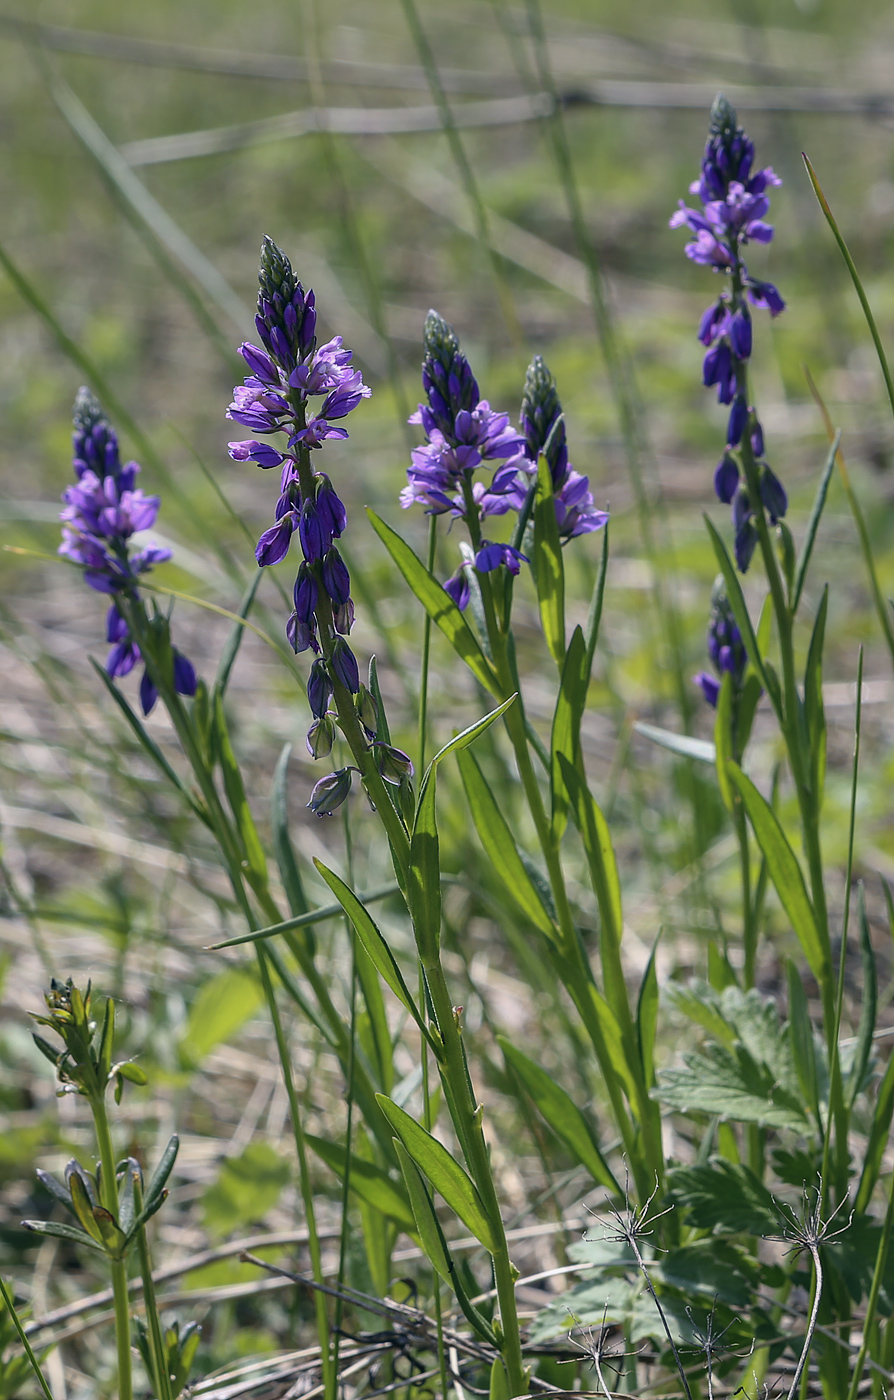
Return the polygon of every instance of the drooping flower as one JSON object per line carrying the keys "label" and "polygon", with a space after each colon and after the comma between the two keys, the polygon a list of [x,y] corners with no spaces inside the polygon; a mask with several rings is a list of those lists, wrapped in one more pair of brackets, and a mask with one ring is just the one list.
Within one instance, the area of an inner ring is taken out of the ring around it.
{"label": "drooping flower", "polygon": [[[117,437],[104,415],[100,404],[88,387],[78,390],[73,413],[73,466],[77,481],[63,492],[64,507],[60,514],[63,525],[59,554],[83,566],[85,582],[94,590],[113,597],[106,619],[106,637],[112,648],[106,661],[108,674],[116,679],[128,675],[143,658],[119,604],[142,606],[136,584],[140,576],[171,557],[171,549],[151,545],[132,551],[132,535],[153,527],[160,505],[158,496],[147,496],[134,484],[141,467],[135,462],[121,463]],[[173,680],[178,694],[193,695],[197,686],[194,668],[184,655],[173,648]],[[156,703],[157,689],[145,670],[139,690],[143,711],[147,715]]]}
{"label": "drooping flower", "polygon": [[708,654],[717,674],[713,675],[707,672],[700,672],[692,679],[701,689],[706,700],[712,707],[716,707],[723,675],[728,672],[732,677],[734,689],[737,693],[742,688],[748,658],[742,639],[726,594],[722,577],[717,577],[712,592],[712,608],[707,637]]}
{"label": "drooping flower", "polygon": [[[731,450],[749,444],[756,460],[764,456],[763,431],[747,395],[747,365],[753,349],[752,307],[768,310],[775,318],[786,306],[775,285],[750,274],[742,255],[748,242],[770,243],[774,230],[764,219],[769,209],[768,188],[781,183],[770,166],[754,172],[754,145],[737,123],[736,112],[721,94],[712,106],[710,128],[699,177],[689,188],[703,202],[701,212],[683,203],[670,219],[671,227],[687,226],[693,236],[685,250],[688,257],[724,276],[724,289],[702,315],[696,335],[706,349],[703,365],[703,383],[716,389],[719,403],[730,406],[725,452],[714,478],[716,494],[722,502],[733,505],[737,533],[736,554],[740,569],[747,569],[757,537],[756,527],[737,496],[739,465]],[[773,524],[785,513],[785,493],[764,463],[761,496]],[[771,502],[768,506],[763,481],[765,477]]]}

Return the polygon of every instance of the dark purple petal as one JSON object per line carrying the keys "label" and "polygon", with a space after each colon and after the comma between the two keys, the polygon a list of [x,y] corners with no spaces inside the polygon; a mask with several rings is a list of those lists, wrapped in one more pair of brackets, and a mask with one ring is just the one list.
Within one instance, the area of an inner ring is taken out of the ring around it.
{"label": "dark purple petal", "polygon": [[470,588],[466,566],[460,566],[456,573],[447,580],[444,585],[445,590],[459,609],[463,611],[467,607],[470,596]]}
{"label": "dark purple petal", "polygon": [[349,572],[338,550],[333,547],[324,557],[322,565],[322,578],[325,591],[336,606],[340,606],[347,601],[350,596],[350,577]]}
{"label": "dark purple petal", "polygon": [[360,684],[358,667],[356,659],[348,644],[340,636],[335,639],[330,659],[331,673],[353,694],[358,693]]}
{"label": "dark purple petal", "polygon": [[141,706],[145,717],[151,712],[158,698],[158,692],[147,671],[145,670],[140,684],[139,693]]}
{"label": "dark purple petal", "polygon": [[265,469],[281,465],[287,460],[285,456],[267,444],[252,440],[232,442],[228,443],[228,453],[233,460],[240,461],[252,460]]}
{"label": "dark purple petal", "polygon": [[303,503],[299,520],[299,534],[302,551],[306,560],[310,563],[321,559],[331,545],[332,539],[331,531],[317,509],[314,501],[306,499]]}
{"label": "dark purple petal", "polygon": [[751,319],[746,309],[742,308],[732,317],[730,325],[730,343],[733,354],[740,360],[747,360],[752,352],[752,330]]}
{"label": "dark purple petal", "polygon": [[747,571],[756,546],[758,541],[758,532],[753,522],[749,518],[735,536],[735,556],[738,569],[743,573]]}
{"label": "dark purple petal", "polygon": [[255,551],[259,566],[273,565],[281,561],[288,554],[289,545],[294,526],[294,517],[291,513],[284,516],[279,523],[271,527],[262,534]]}
{"label": "dark purple petal", "polygon": [[191,662],[181,653],[174,648],[173,661],[174,685],[177,693],[188,696],[192,696],[196,693],[197,681],[195,670]]}
{"label": "dark purple petal", "polygon": [[114,646],[107,659],[106,666],[107,673],[112,677],[119,678],[128,675],[141,656],[139,647],[128,637]]}
{"label": "dark purple petal", "polygon": [[701,688],[704,698],[711,707],[716,708],[720,690],[720,683],[715,677],[705,672],[701,672],[693,677],[693,682]]}
{"label": "dark purple petal", "polygon": [[[113,603],[107,612],[106,625],[106,639],[109,644],[120,642],[127,638],[129,634],[127,623],[119,611],[117,605]],[[115,673],[110,671],[110,675]]]}
{"label": "dark purple petal", "polygon": [[760,488],[761,499],[773,525],[786,515],[787,508],[787,495],[782,485],[769,466],[765,464],[761,467]]}
{"label": "dark purple petal", "polygon": [[307,626],[313,626],[318,597],[318,585],[306,563],[303,560],[299,567],[293,591],[295,610],[298,619]]}
{"label": "dark purple petal", "polygon": [[325,661],[319,657],[313,662],[307,684],[307,693],[308,701],[311,711],[315,718],[320,719],[326,713],[332,693],[332,686]]}
{"label": "dark purple petal", "polygon": [[725,452],[715,471],[714,478],[714,489],[719,500],[726,505],[731,503],[739,481],[739,469],[735,460],[729,452]]}
{"label": "dark purple petal", "polygon": [[740,394],[734,400],[728,423],[727,434],[727,445],[731,447],[738,445],[747,425],[750,411],[744,398]]}

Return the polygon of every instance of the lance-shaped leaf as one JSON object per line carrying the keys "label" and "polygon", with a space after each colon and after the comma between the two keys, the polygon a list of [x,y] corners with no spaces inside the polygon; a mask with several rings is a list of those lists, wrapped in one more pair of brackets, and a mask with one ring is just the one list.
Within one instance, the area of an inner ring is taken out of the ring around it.
{"label": "lance-shaped leaf", "polygon": [[829,592],[827,584],[815,621],[805,671],[804,704],[803,710],[807,731],[811,779],[817,811],[822,804],[825,776],[827,739],[822,690],[822,666],[825,628],[827,613]]}
{"label": "lance-shaped leaf", "polygon": [[538,466],[536,495],[533,513],[533,538],[534,542],[532,562],[544,636],[551,654],[559,667],[563,665],[565,653],[564,588],[564,565],[557,521],[551,473],[545,455],[541,455]]}
{"label": "lance-shaped leaf", "polygon": [[437,581],[402,538],[369,508],[367,513],[373,528],[385,546],[411,590],[475,677],[484,688],[499,698],[500,690],[499,683],[490,663],[486,658],[460,610],[441,584]]}
{"label": "lance-shaped leaf", "polygon": [[723,676],[717,702],[714,732],[718,786],[725,807],[730,814],[734,812],[735,791],[732,786],[727,766],[728,761],[734,759],[733,736],[733,678],[731,672],[725,671]]}
{"label": "lance-shaped leaf", "polygon": [[557,931],[524,864],[502,811],[472,754],[464,752],[457,759],[472,819],[488,860],[515,904],[530,923],[554,943],[557,939]]}
{"label": "lance-shaped leaf", "polygon": [[508,1063],[519,1077],[543,1118],[580,1164],[588,1170],[595,1181],[617,1194],[622,1194],[619,1186],[603,1156],[594,1131],[584,1114],[550,1074],[527,1056],[504,1036],[497,1036],[498,1042]]}
{"label": "lance-shaped leaf", "polygon": [[446,1203],[463,1222],[479,1242],[493,1254],[499,1247],[499,1239],[474,1182],[445,1147],[393,1101],[383,1095],[376,1095],[377,1099],[391,1127],[400,1139],[407,1151]]}
{"label": "lance-shaped leaf", "polygon": [[340,1144],[308,1134],[305,1139],[317,1154],[343,1182],[348,1172],[351,1191],[375,1210],[392,1221],[404,1232],[413,1233],[415,1226],[414,1214],[406,1195],[384,1169],[373,1162],[346,1152],[345,1148]]}
{"label": "lance-shaped leaf", "polygon": [[179,1139],[175,1133],[170,1139],[151,1179],[142,1201],[141,1207],[128,1234],[128,1243],[134,1238],[137,1232],[160,1208],[167,1196],[166,1183],[174,1165],[179,1147]]}
{"label": "lance-shaped leaf", "polygon": [[823,984],[829,972],[829,955],[822,942],[799,863],[773,810],[754,785],[736,764],[730,761],[728,767],[731,778],[742,798],[759,846],[766,860],[769,874],[801,944],[803,952],[814,975]]}
{"label": "lance-shaped leaf", "polygon": [[497,1337],[488,1321],[470,1301],[458,1271],[451,1257],[448,1245],[432,1203],[423,1175],[399,1138],[395,1138],[394,1143],[414,1215],[416,1231],[426,1255],[439,1276],[454,1290],[461,1309],[475,1331],[484,1340],[494,1347],[498,1345]]}
{"label": "lance-shaped leaf", "polygon": [[250,873],[261,883],[265,882],[267,877],[266,859],[247,799],[240,769],[233,751],[224,712],[222,694],[215,692],[213,714],[215,749],[221,768],[225,790],[239,833]]}
{"label": "lance-shaped leaf", "polygon": [[553,720],[550,745],[551,817],[553,830],[556,840],[561,840],[567,821],[569,799],[558,760],[560,754],[573,764],[577,763],[580,750],[580,726],[588,689],[591,659],[588,655],[583,633],[580,627],[576,627],[565,656]]}
{"label": "lance-shaped leaf", "polygon": [[863,972],[863,988],[860,1019],[847,1092],[849,1107],[853,1108],[854,1101],[863,1087],[872,1049],[876,1020],[878,989],[877,969],[866,909],[864,885],[860,882],[858,894],[858,914]]}
{"label": "lance-shaped leaf", "polygon": [[33,1233],[62,1239],[87,1247],[105,1255],[107,1252],[103,1243],[79,1228],[62,1222],[31,1220],[26,1220],[21,1221],[22,1227]]}
{"label": "lance-shaped leaf", "polygon": [[[275,770],[271,802],[271,820],[274,854],[292,915],[300,917],[308,913],[309,907],[291,839],[289,829],[287,798],[287,775],[292,746],[288,744],[283,748]],[[314,935],[311,928],[303,936],[310,950],[314,951]]]}
{"label": "lance-shaped leaf", "polygon": [[675,732],[641,721],[635,721],[634,730],[661,747],[682,757],[689,758],[709,764],[714,764],[716,760],[716,751],[713,743]]}
{"label": "lance-shaped leaf", "polygon": [[407,898],[419,955],[424,966],[431,967],[438,961],[440,947],[441,907],[439,844],[436,816],[436,782],[435,769],[430,769],[423,783],[415,815],[410,845],[410,856],[407,874]]}
{"label": "lance-shaped leaf", "polygon": [[623,927],[620,883],[615,855],[607,822],[582,776],[563,756],[559,754],[559,763],[573,806],[589,866],[592,884],[598,901],[601,919],[600,942],[606,997],[620,1022],[629,1018],[626,984],[620,960],[620,949]]}
{"label": "lance-shaped leaf", "polygon": [[105,1234],[94,1216],[94,1212],[100,1208],[95,1206],[91,1200],[80,1172],[72,1171],[68,1177],[68,1181],[73,1209],[78,1220],[85,1232],[91,1236],[93,1240],[105,1247],[106,1243]]}
{"label": "lance-shaped leaf", "polygon": [[339,876],[315,859],[314,863],[318,871],[330,888],[349,919],[362,946],[385,982],[411,1016],[431,1046],[436,1049],[424,1020],[407,985],[391,950],[368,911],[357,896]]}

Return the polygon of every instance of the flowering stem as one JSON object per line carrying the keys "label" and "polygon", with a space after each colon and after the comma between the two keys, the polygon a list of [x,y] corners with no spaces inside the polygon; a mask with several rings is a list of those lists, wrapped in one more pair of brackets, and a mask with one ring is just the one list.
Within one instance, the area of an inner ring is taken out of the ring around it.
{"label": "flowering stem", "polygon": [[[118,1368],[119,1400],[132,1400],[133,1395],[130,1338],[130,1316],[126,1260],[109,1257],[112,1282]],[[101,1166],[100,1203],[118,1220],[118,1197],[115,1156],[104,1098],[104,1085],[98,1094],[89,1096]]]}
{"label": "flowering stem", "polygon": [[511,1262],[483,1126],[483,1106],[476,1103],[459,1026],[459,1013],[454,1010],[440,961],[436,956],[425,958],[423,965],[443,1046],[441,1073],[453,1120],[471,1173],[498,1241],[492,1256],[502,1332],[501,1354],[505,1365],[511,1396],[524,1395],[527,1390],[521,1347],[515,1292],[516,1271]]}
{"label": "flowering stem", "polygon": [[[425,610],[423,621],[420,691],[419,696],[418,749],[418,764],[419,772],[425,772],[425,757],[427,730],[427,709],[431,632],[432,622],[429,613]],[[437,515],[432,515],[430,519],[427,562],[428,571],[432,574],[434,569],[437,537]]]}

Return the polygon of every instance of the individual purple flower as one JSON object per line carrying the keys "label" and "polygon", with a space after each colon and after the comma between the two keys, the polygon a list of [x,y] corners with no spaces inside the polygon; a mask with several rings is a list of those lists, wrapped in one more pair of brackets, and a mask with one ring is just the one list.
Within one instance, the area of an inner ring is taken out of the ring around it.
{"label": "individual purple flower", "polygon": [[345,767],[319,780],[313,788],[307,806],[314,814],[323,817],[331,815],[340,807],[350,793],[353,771],[360,771],[349,767]]}
{"label": "individual purple flower", "polygon": [[444,584],[445,590],[459,609],[463,612],[468,604],[470,597],[470,586],[468,574],[468,568],[467,564],[462,564],[450,578]]}
{"label": "individual purple flower", "polygon": [[326,713],[332,693],[332,685],[325,661],[321,658],[317,658],[312,664],[307,685],[307,697],[311,712],[315,719],[321,719]]}
{"label": "individual purple flower", "polygon": [[740,632],[726,594],[722,577],[717,577],[712,592],[712,608],[707,637],[707,648],[709,657],[720,679],[706,672],[699,673],[692,679],[701,689],[706,700],[712,707],[716,707],[721,681],[725,672],[731,675],[735,695],[742,689],[748,659]]}
{"label": "individual purple flower", "polygon": [[403,751],[389,744],[380,741],[374,743],[372,747],[377,769],[384,781],[398,787],[404,780],[413,776],[414,772],[414,766],[409,756]]}
{"label": "individual purple flower", "polygon": [[498,544],[482,541],[481,546],[475,554],[475,568],[481,573],[492,572],[503,564],[512,575],[519,575],[521,562],[528,562],[527,556],[523,555],[519,550],[508,544]]}
{"label": "individual purple flower", "polygon": [[[785,303],[774,285],[751,275],[741,255],[748,242],[770,243],[774,229],[764,220],[769,208],[768,189],[781,182],[770,167],[754,171],[754,146],[738,123],[732,106],[720,94],[712,106],[709,134],[699,177],[690,187],[703,203],[700,211],[682,203],[670,220],[671,227],[686,226],[694,236],[684,251],[694,261],[711,267],[726,278],[725,288],[700,319],[697,336],[706,349],[703,365],[703,381],[706,386],[716,386],[719,403],[732,405],[727,426],[727,450],[715,474],[715,489],[722,502],[733,502],[741,468],[729,450],[750,445],[756,459],[763,455],[763,435],[747,396],[747,365],[753,350],[753,332],[750,306],[768,310],[773,318],[783,311]],[[750,515],[737,524],[736,556],[740,568],[746,568],[753,553],[757,527]],[[760,496],[773,524],[785,512],[784,492],[774,476]]]}
{"label": "individual purple flower", "polygon": [[[143,607],[136,585],[138,578],[171,556],[171,550],[157,545],[132,551],[132,536],[153,526],[159,510],[159,497],[145,495],[134,484],[141,467],[135,462],[121,463],[117,436],[103,415],[100,404],[88,388],[80,388],[74,405],[73,461],[76,483],[63,491],[62,540],[57,553],[84,567],[84,581],[94,590],[114,598],[106,616],[106,639],[112,646],[106,665],[109,676],[119,678],[129,674],[143,657],[124,614],[123,605]],[[178,694],[194,695],[197,681],[191,663],[180,653],[173,651],[173,681]],[[141,705],[147,715],[157,699],[156,688],[145,670],[140,687]]]}
{"label": "individual purple flower", "polygon": [[348,645],[340,635],[333,641],[329,662],[332,676],[340,681],[343,686],[353,694],[358,694],[360,685],[358,667],[356,658]]}

